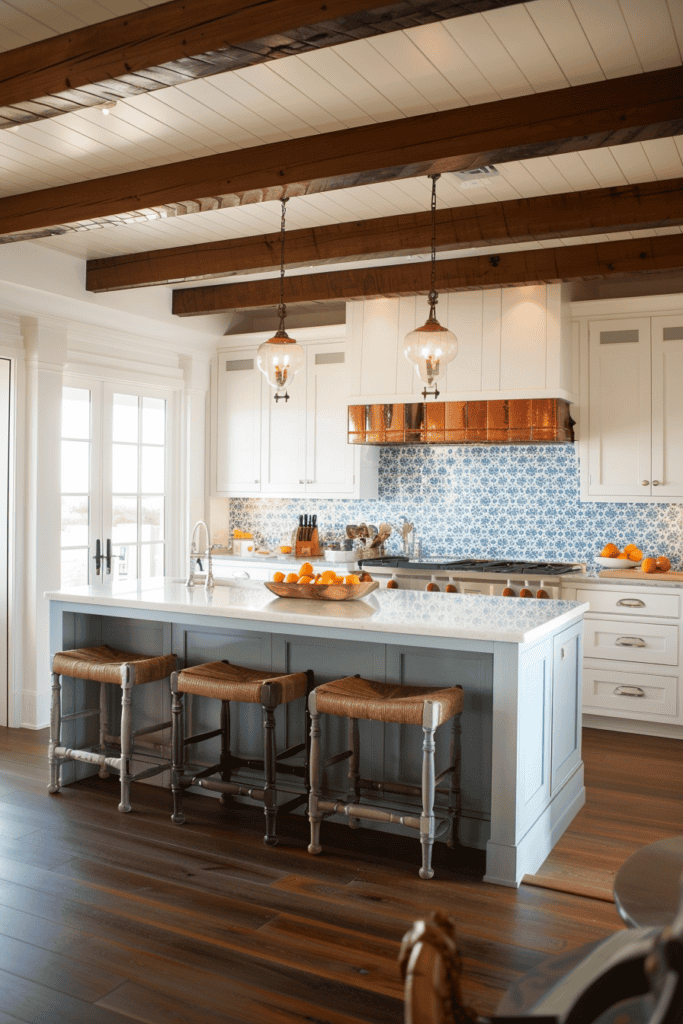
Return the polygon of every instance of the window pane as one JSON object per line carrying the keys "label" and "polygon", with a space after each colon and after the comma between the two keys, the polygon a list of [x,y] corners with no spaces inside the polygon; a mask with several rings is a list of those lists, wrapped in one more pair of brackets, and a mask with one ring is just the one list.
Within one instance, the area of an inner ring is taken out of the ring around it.
{"label": "window pane", "polygon": [[137,580],[137,549],[135,545],[112,545],[112,581],[123,580]]}
{"label": "window pane", "polygon": [[163,497],[142,497],[141,531],[141,540],[146,541],[158,541],[164,539],[164,501]]}
{"label": "window pane", "polygon": [[136,543],[137,539],[137,498],[113,496],[112,503],[112,542],[122,544]]}
{"label": "window pane", "polygon": [[113,444],[112,449],[112,491],[117,492],[136,493],[138,488],[137,475],[138,451],[137,445]]}
{"label": "window pane", "polygon": [[141,566],[140,577],[142,579],[164,575],[164,544],[151,544],[149,545],[142,545],[140,549]]}
{"label": "window pane", "polygon": [[156,444],[163,445],[165,441],[165,411],[166,403],[164,399],[148,398],[142,398],[142,442],[149,444]]}
{"label": "window pane", "polygon": [[121,442],[138,442],[138,400],[137,396],[113,394],[113,440]]}
{"label": "window pane", "polygon": [[61,497],[61,546],[88,545],[89,509],[89,498],[85,496],[77,496]]}
{"label": "window pane", "polygon": [[164,471],[165,449],[160,447],[142,446],[142,480],[145,491],[150,492],[163,493],[164,489]]}
{"label": "window pane", "polygon": [[84,585],[88,583],[89,553],[88,547],[80,549],[62,550],[61,555],[61,583],[62,587],[67,587]]}
{"label": "window pane", "polygon": [[90,390],[83,389],[64,387],[62,394],[62,437],[88,439],[90,436]]}
{"label": "window pane", "polygon": [[87,493],[89,489],[89,465],[90,441],[62,441],[61,448],[61,489],[63,493]]}

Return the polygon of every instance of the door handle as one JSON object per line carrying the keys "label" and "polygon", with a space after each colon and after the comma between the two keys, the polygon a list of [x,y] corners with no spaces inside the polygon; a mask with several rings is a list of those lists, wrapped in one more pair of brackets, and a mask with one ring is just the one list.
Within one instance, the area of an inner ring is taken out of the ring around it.
{"label": "door handle", "polygon": [[619,637],[615,642],[616,645],[631,647],[646,647],[646,642],[642,638],[632,637]]}
{"label": "door handle", "polygon": [[645,692],[641,687],[635,686],[626,686],[622,685],[614,688],[614,693],[618,695],[637,697],[645,697]]}
{"label": "door handle", "polygon": [[111,543],[111,539],[107,537],[106,546],[106,553],[105,557],[106,563],[106,570],[107,574],[111,574],[111,562],[112,556]]}
{"label": "door handle", "polygon": [[95,561],[95,567],[96,575],[100,576],[101,568],[101,562],[102,558],[101,553],[101,540],[97,538],[95,548],[95,555],[92,557]]}

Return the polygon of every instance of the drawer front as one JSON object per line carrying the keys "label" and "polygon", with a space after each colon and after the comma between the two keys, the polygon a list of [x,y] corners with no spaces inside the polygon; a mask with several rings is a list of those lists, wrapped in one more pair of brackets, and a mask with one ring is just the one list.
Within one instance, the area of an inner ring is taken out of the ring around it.
{"label": "drawer front", "polygon": [[576,600],[590,602],[590,612],[603,613],[613,613],[631,617],[657,617],[680,618],[680,594],[659,593],[653,589],[649,591],[641,589],[626,589],[619,591],[610,591],[577,588]]}
{"label": "drawer front", "polygon": [[678,626],[638,622],[618,622],[609,619],[585,619],[584,652],[587,658],[604,658],[615,661],[633,662],[672,665],[678,665]]}
{"label": "drawer front", "polygon": [[677,717],[677,706],[678,680],[676,676],[664,676],[625,672],[618,668],[611,670],[590,668],[584,664],[583,673],[583,710],[588,713],[593,709],[602,709],[617,712],[625,717],[638,719],[644,714],[673,717]]}

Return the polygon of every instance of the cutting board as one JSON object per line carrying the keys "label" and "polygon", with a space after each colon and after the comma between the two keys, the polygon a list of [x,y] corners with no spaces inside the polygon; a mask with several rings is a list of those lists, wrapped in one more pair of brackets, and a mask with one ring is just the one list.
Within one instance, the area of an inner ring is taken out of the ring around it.
{"label": "cutting board", "polygon": [[618,569],[614,570],[602,570],[597,573],[601,577],[606,577],[632,579],[636,579],[640,581],[666,580],[675,581],[683,581],[683,572],[673,571],[650,573],[644,573],[641,569],[622,570]]}

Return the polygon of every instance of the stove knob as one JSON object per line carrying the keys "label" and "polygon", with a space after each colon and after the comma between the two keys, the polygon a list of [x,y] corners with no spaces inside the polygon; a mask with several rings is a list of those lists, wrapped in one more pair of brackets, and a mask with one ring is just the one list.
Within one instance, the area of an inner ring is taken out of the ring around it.
{"label": "stove knob", "polygon": [[395,579],[390,579],[387,584],[387,589],[398,589],[398,583]]}
{"label": "stove knob", "polygon": [[502,595],[504,597],[513,597],[515,596],[515,592],[512,588],[508,587],[507,587],[503,590]]}
{"label": "stove knob", "polygon": [[427,585],[426,590],[430,592],[440,592],[440,588],[435,582],[431,582]]}
{"label": "stove knob", "polygon": [[522,598],[530,598],[533,596],[531,590],[525,587],[520,592],[519,596]]}
{"label": "stove knob", "polygon": [[450,583],[446,585],[445,590],[446,593],[457,593],[457,587]]}
{"label": "stove knob", "polygon": [[536,598],[539,599],[549,599],[549,595],[547,591],[543,589],[539,589],[536,593]]}

